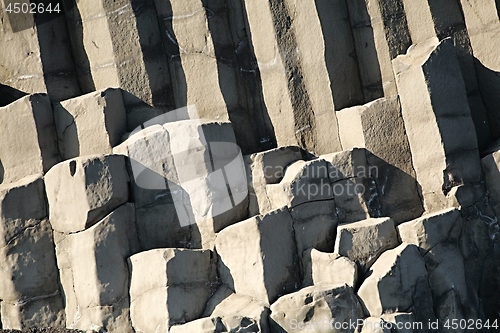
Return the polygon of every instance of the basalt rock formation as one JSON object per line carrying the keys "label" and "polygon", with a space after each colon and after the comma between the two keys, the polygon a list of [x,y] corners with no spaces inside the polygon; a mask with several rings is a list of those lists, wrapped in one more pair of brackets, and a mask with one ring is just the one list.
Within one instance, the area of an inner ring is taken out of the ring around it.
{"label": "basalt rock formation", "polygon": [[11,12],[11,0],[0,3],[0,316],[2,329],[65,328],[90,332],[197,333],[240,332],[280,333],[301,331],[328,332],[496,332],[500,323],[500,81],[500,3],[492,0],[99,0],[60,1],[61,12],[50,16]]}

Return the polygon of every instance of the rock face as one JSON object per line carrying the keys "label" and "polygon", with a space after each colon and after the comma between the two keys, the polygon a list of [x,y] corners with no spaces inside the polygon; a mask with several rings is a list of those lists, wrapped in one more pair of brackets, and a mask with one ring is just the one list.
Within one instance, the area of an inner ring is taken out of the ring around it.
{"label": "rock face", "polygon": [[498,55],[500,24],[500,0],[124,0],[68,1],[38,4],[0,0],[0,329],[76,329],[89,333],[116,332],[231,333],[336,332],[466,332],[445,327],[457,320],[487,324],[480,331],[493,332],[500,313],[500,62]]}
{"label": "rock face", "polygon": [[130,314],[133,326],[136,331],[148,333],[149,332],[168,331],[171,325],[188,322],[201,317],[205,305],[211,295],[216,284],[215,263],[212,259],[214,255],[208,250],[164,249],[157,249],[139,253],[130,257],[129,264],[131,272],[130,293]]}

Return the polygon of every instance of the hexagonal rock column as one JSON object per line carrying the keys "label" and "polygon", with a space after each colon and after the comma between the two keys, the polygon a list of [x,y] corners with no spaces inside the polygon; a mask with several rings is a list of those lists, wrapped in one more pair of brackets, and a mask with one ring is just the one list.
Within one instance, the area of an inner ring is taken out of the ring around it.
{"label": "hexagonal rock column", "polygon": [[97,329],[104,329],[108,332],[133,332],[130,320],[129,309],[129,273],[126,260],[130,256],[138,252],[139,248],[134,221],[134,209],[132,204],[125,204],[116,209],[97,223],[86,230],[69,234],[54,232],[57,260],[66,303],[66,327],[84,330]]}
{"label": "hexagonal rock column", "polygon": [[358,319],[364,318],[362,307],[352,288],[344,285],[321,285],[304,288],[296,292],[280,297],[271,307],[272,313],[270,317],[270,322],[273,332],[293,332],[297,330],[311,331],[324,333],[329,332],[347,332],[354,333]]}
{"label": "hexagonal rock column", "polygon": [[357,263],[362,272],[366,272],[370,267],[384,251],[391,249],[399,245],[398,235],[393,220],[389,218],[374,218],[352,223],[345,224],[339,226],[337,232],[337,238],[335,242],[335,253],[346,257]]}
{"label": "hexagonal rock column", "polygon": [[54,118],[57,131],[59,151],[63,160],[74,158],[80,156],[98,154],[107,154],[112,153],[112,148],[120,143],[121,138],[126,132],[126,112],[123,102],[121,90],[110,88],[54,104]]}
{"label": "hexagonal rock column", "polygon": [[[314,1],[288,1],[272,2],[265,0],[245,2],[245,8],[253,46],[261,75],[264,99],[271,120],[273,124],[278,146],[299,145],[303,148],[318,153],[325,153],[340,150],[340,143],[338,135],[334,101],[331,90],[351,89],[354,80],[343,86],[330,85],[328,69],[325,60],[318,61],[318,55],[325,56],[325,44],[331,41],[323,35],[321,18]],[[337,48],[337,53],[331,52],[328,56],[337,55],[333,65],[335,69],[348,75],[357,71],[355,64],[348,55],[350,51],[347,42],[342,44],[342,48]],[[350,30],[342,20],[336,17],[335,23],[328,22],[340,30],[338,34],[346,33],[350,35]]]}
{"label": "hexagonal rock column", "polygon": [[22,98],[4,107],[0,107],[0,123],[3,124],[1,134],[2,136],[0,148],[0,184],[6,184],[18,181],[25,177],[37,174],[41,175],[48,171],[52,166],[60,161],[59,154],[57,148],[57,140],[50,101],[47,95],[43,94],[34,94]]}
{"label": "hexagonal rock column", "polygon": [[[59,101],[80,95],[81,91],[78,82],[71,49],[68,39],[68,31],[65,18],[62,14],[62,3],[58,3],[61,15],[54,12],[48,15],[46,13],[41,15],[26,13],[26,7],[18,13],[12,12],[7,12],[5,6],[13,5],[13,2],[3,2],[0,6],[0,43],[3,49],[0,55],[0,65],[2,72],[0,83],[27,93],[48,93],[52,101]],[[18,2],[21,7],[26,2]],[[56,7],[56,3],[52,3],[52,9]],[[34,15],[38,16],[35,23]],[[49,15],[52,19],[46,20]],[[44,3],[46,8],[49,3]]]}
{"label": "hexagonal rock column", "polygon": [[228,225],[244,219],[248,216],[248,191],[244,165],[240,150],[236,143],[231,123],[211,123],[201,124],[199,120],[185,120],[161,125],[156,124],[134,133],[122,144],[115,148],[113,152],[127,155],[131,164],[129,168],[134,200],[137,205],[137,221],[139,236],[143,249],[171,247],[212,249],[215,239],[215,234]]}
{"label": "hexagonal rock column", "polygon": [[374,317],[378,317],[386,313],[391,313],[401,311],[406,311],[411,308],[414,310],[416,320],[426,322],[430,319],[436,319],[432,309],[432,297],[428,281],[428,277],[424,261],[416,245],[402,244],[396,248],[384,252],[371,267],[366,279],[361,285],[358,291],[358,295],[366,308],[370,316]]}
{"label": "hexagonal rock column", "polygon": [[298,273],[298,261],[293,231],[293,222],[287,210],[283,209],[271,212],[263,216],[256,216],[223,229],[217,236],[216,243],[216,250],[219,256],[218,269],[222,281],[237,293],[254,297],[271,305],[279,296],[296,290],[300,284]]}
{"label": "hexagonal rock column", "polygon": [[62,162],[52,168],[45,177],[46,182],[50,221],[54,231],[69,233],[82,231],[90,227],[119,206],[127,202],[128,198],[128,176],[125,164],[125,158],[120,155],[97,155],[80,157]]}
{"label": "hexagonal rock column", "polygon": [[393,62],[401,103],[404,122],[407,133],[417,180],[421,187],[426,211],[435,211],[452,206],[447,195],[453,187],[463,184],[473,184],[481,180],[481,172],[474,126],[470,114],[464,83],[461,76],[454,48],[449,38],[439,42],[436,37],[409,48],[408,54],[397,57]]}
{"label": "hexagonal rock column", "polygon": [[411,44],[411,39],[408,29],[405,11],[402,0],[347,0],[350,21],[352,28],[357,56],[359,64],[361,81],[366,102],[382,97],[394,96],[398,94],[392,69],[391,62],[398,54],[403,54]]}
{"label": "hexagonal rock column", "polygon": [[[77,71],[80,78],[80,83],[85,93],[110,87],[119,87],[127,92],[124,96],[125,104],[127,108],[127,119],[129,130],[134,128],[163,111],[171,110],[175,108],[172,95],[172,89],[167,60],[162,50],[162,43],[154,3],[150,1],[142,2],[127,0],[112,1],[108,0],[101,0],[91,4],[87,2],[77,1],[74,7],[67,9],[65,13],[68,23]],[[158,108],[152,110],[151,106]]]}
{"label": "hexagonal rock column", "polygon": [[201,0],[174,1],[170,0],[154,0],[161,28],[161,35],[171,70],[176,107],[183,107],[187,105],[196,105],[201,112],[199,117],[214,121],[228,121],[229,118],[225,100],[219,82],[219,74],[214,46],[207,20],[207,13]]}
{"label": "hexagonal rock column", "polygon": [[129,265],[131,272],[130,296],[131,302],[131,319],[135,330],[146,333],[167,332],[172,325],[180,324],[197,319],[201,317],[206,303],[217,287],[216,276],[216,268],[212,251],[206,250],[170,249],[157,249],[139,253],[129,258]]}
{"label": "hexagonal rock column", "polygon": [[7,186],[0,186],[0,291],[2,328],[7,329],[24,329],[32,327],[64,327],[64,309],[63,300],[59,289],[58,276],[52,232],[49,222],[46,218],[47,210],[43,179],[36,176],[32,176]]}
{"label": "hexagonal rock column", "polygon": [[391,217],[397,223],[414,219],[422,214],[423,209],[415,178],[415,172],[412,164],[411,153],[405,129],[398,97],[395,96],[376,100],[365,105],[344,109],[337,113],[339,124],[339,129],[343,150],[349,150],[356,148],[366,148],[366,157],[368,165],[373,168],[372,176],[376,183],[380,193],[379,198],[381,205],[381,215]]}

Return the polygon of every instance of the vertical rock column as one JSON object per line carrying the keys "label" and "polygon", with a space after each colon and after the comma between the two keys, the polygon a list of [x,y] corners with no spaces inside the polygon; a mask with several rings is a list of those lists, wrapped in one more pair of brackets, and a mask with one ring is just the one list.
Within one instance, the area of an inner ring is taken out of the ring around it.
{"label": "vertical rock column", "polygon": [[65,299],[66,327],[84,330],[97,329],[104,329],[108,332],[133,332],[129,314],[129,275],[126,259],[138,251],[139,246],[136,234],[134,208],[133,204],[128,203],[128,179],[123,156],[110,155],[77,158],[63,162],[53,167],[46,175],[47,191],[50,221],[54,231],[57,261]]}
{"label": "vertical rock column", "polygon": [[410,48],[407,54],[396,58],[393,62],[402,108],[402,113],[407,133],[417,180],[421,187],[426,211],[433,211],[449,207],[448,194],[454,186],[473,184],[481,180],[481,171],[474,126],[470,114],[464,82],[461,76],[456,55],[450,38],[439,43],[436,37]]}
{"label": "vertical rock column", "polygon": [[[46,22],[35,22],[33,14],[13,13],[9,14],[4,6],[8,4],[14,5],[14,1],[3,1],[0,5],[0,42],[2,49],[0,56],[0,83],[28,93],[38,93],[47,92],[52,100],[58,101],[80,95],[80,90],[75,71],[71,49],[69,45],[68,34],[65,17],[61,14]],[[16,1],[20,5],[28,3],[30,1]]]}
{"label": "vertical rock column", "polygon": [[54,165],[60,161],[57,145],[57,141],[51,105],[48,96],[44,94],[35,94],[26,96],[0,109],[1,136],[0,155],[0,184],[6,184],[18,181],[25,177],[37,174],[42,175]]}
{"label": "vertical rock column", "polygon": [[461,8],[465,19],[465,23],[468,31],[473,52],[475,58],[479,85],[485,104],[488,110],[488,117],[492,134],[495,138],[500,136],[500,111],[497,109],[500,104],[500,61],[497,48],[500,43],[500,22],[499,18],[498,1],[490,0],[483,1],[471,0],[460,0]]}
{"label": "vertical rock column", "polygon": [[207,13],[201,0],[176,1],[172,0],[155,0],[156,7],[162,33],[163,43],[171,71],[176,107],[183,107],[194,104],[199,111],[199,117],[211,120],[224,121],[229,120],[226,103],[222,94],[219,82],[219,74],[213,40],[207,21]]}
{"label": "vertical rock column", "polygon": [[391,60],[399,54],[403,54],[412,43],[408,28],[405,11],[401,0],[357,0],[351,1],[347,0],[348,9],[356,48],[356,52],[359,64],[359,69],[365,100],[367,102],[383,97],[387,97],[397,95],[397,91],[391,64]]}
{"label": "vertical rock column", "polygon": [[164,112],[174,108],[168,66],[161,47],[161,39],[155,10],[152,1],[141,2],[130,0],[111,1],[106,0],[90,3],[79,0],[66,14],[71,32],[72,46],[77,57],[76,62],[85,92],[103,89],[110,87],[119,87],[130,93],[123,95],[128,113],[129,130],[154,116],[159,114],[159,110],[153,110],[148,106],[153,106]]}
{"label": "vertical rock column", "polygon": [[64,327],[64,309],[63,300],[59,289],[58,276],[51,225],[47,219],[47,210],[43,179],[38,176],[32,176],[7,186],[0,186],[0,291],[2,328],[7,329],[25,329],[33,327]]}
{"label": "vertical rock column", "polygon": [[[469,105],[477,134],[479,147],[483,147],[491,141],[491,132],[488,120],[487,110],[483,101],[483,97],[479,88],[478,79],[471,42],[459,1],[453,0],[447,0],[443,1],[437,0],[403,0],[405,10],[408,23],[408,27],[412,41],[415,44],[422,42],[429,38],[436,37],[440,39],[451,37],[456,51],[458,60],[466,88]],[[485,6],[482,2],[480,6]]]}
{"label": "vertical rock column", "polygon": [[[329,75],[325,61],[321,60],[325,55],[325,45],[320,18],[313,1],[294,2],[290,1],[259,0],[245,3],[252,43],[261,74],[264,98],[275,132],[278,146],[295,145],[317,153],[325,153],[341,150],[337,129],[337,121],[334,112],[335,108],[330,87]],[[345,57],[338,60],[348,68],[351,64]],[[296,133],[292,137],[289,133]]]}

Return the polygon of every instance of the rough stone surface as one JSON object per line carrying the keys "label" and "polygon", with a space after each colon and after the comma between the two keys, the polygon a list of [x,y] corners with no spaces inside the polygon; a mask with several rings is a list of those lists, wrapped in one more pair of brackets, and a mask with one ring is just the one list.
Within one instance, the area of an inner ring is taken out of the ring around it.
{"label": "rough stone surface", "polygon": [[60,163],[51,169],[45,177],[49,207],[49,217],[54,230],[67,233],[85,230],[93,225],[116,208],[128,201],[128,175],[126,170],[124,157],[119,155],[97,155],[95,156],[80,157]]}
{"label": "rough stone surface", "polygon": [[122,92],[118,89],[106,89],[76,98],[67,100],[54,105],[54,118],[57,131],[59,151],[63,160],[69,159],[84,155],[107,154],[112,153],[112,148],[119,144],[122,136],[126,131],[126,111],[123,103]]}
{"label": "rough stone surface", "polygon": [[0,123],[4,124],[2,127],[2,144],[0,148],[0,184],[6,184],[16,182],[27,176],[38,174],[42,175],[46,172],[54,165],[60,161],[59,154],[57,148],[57,140],[49,97],[44,94],[36,94],[26,96],[4,107],[0,107]]}
{"label": "rough stone surface", "polygon": [[432,308],[432,297],[428,281],[428,277],[424,260],[415,245],[402,244],[396,248],[384,252],[372,266],[369,271],[368,276],[361,285],[359,289],[358,294],[371,317],[377,317],[383,314],[388,313],[404,311],[411,308],[415,311],[416,320],[434,318],[434,314]]}
{"label": "rough stone surface", "polygon": [[139,247],[134,222],[134,209],[132,204],[126,204],[119,207],[90,228],[83,231],[69,234],[55,232],[56,253],[61,283],[65,298],[66,326],[82,330],[105,329],[109,332],[133,332],[130,320],[129,283],[129,274],[126,258],[139,251]]}
{"label": "rough stone surface", "polygon": [[306,330],[313,330],[316,332],[354,332],[354,329],[335,329],[335,323],[354,322],[363,317],[363,310],[352,288],[347,286],[325,285],[304,288],[296,292],[280,297],[271,307],[272,314],[270,318],[273,332],[292,332],[297,329]]}
{"label": "rough stone surface", "polygon": [[439,42],[436,37],[411,47],[406,54],[396,58],[393,63],[402,109],[402,113],[407,133],[417,180],[421,187],[424,201],[424,206],[427,211],[434,211],[449,207],[447,195],[451,188],[463,184],[473,184],[481,179],[477,141],[466,96],[464,81],[461,76],[455,51],[449,38]]}
{"label": "rough stone surface", "polygon": [[368,270],[371,266],[384,251],[391,249],[399,245],[398,235],[392,219],[388,218],[378,218],[365,220],[358,222],[340,225],[337,230],[337,237],[335,243],[335,253],[346,257],[357,263],[362,271]]}
{"label": "rough stone surface", "polygon": [[357,287],[358,275],[358,268],[355,262],[346,257],[343,257],[335,253],[328,253],[319,251],[316,249],[312,248],[305,251],[302,255],[303,275],[303,279],[302,283],[303,287],[322,284],[329,285],[341,285],[345,284],[353,288]]}
{"label": "rough stone surface", "polygon": [[174,324],[180,324],[200,318],[203,314],[204,306],[216,288],[216,268],[211,251],[207,250],[199,250],[171,249],[156,249],[143,252],[130,256],[129,265],[131,273],[130,292],[130,299],[131,303],[130,312],[133,327],[137,331],[148,333],[152,333],[160,331],[165,332]]}
{"label": "rough stone surface", "polygon": [[423,254],[424,254],[440,243],[451,242],[457,242],[462,231],[462,220],[459,210],[453,208],[422,216],[415,220],[404,223],[398,226],[399,235],[402,241],[409,244],[414,244],[418,246]]}
{"label": "rough stone surface", "polygon": [[279,296],[296,290],[299,286],[298,261],[293,234],[293,221],[288,210],[284,208],[267,214],[263,216],[257,216],[228,227],[218,234],[215,248],[219,256],[218,267],[221,280],[237,293],[254,297],[271,305]]}

